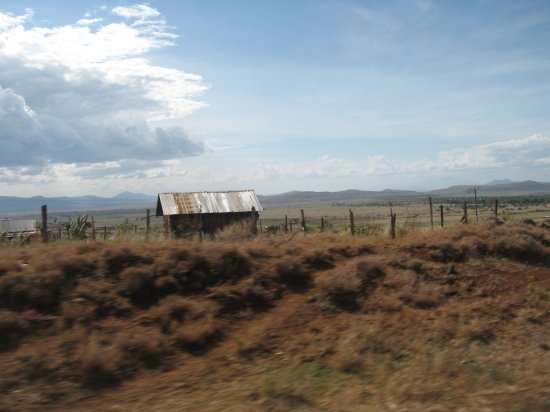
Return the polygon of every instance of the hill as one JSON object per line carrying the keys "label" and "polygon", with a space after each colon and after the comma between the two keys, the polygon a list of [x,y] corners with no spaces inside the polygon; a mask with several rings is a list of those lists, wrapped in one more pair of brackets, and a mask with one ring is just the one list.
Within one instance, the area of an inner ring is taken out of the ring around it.
{"label": "hill", "polygon": [[[296,191],[273,195],[258,195],[260,202],[267,206],[322,204],[342,203],[347,204],[377,202],[410,201],[424,199],[428,196],[448,198],[458,197],[463,198],[472,196],[472,186],[462,185],[427,192],[387,189],[380,191],[348,190],[334,192]],[[66,197],[49,197],[37,196],[28,198],[0,196],[0,214],[11,214],[38,213],[42,205],[47,204],[50,212],[83,211],[145,209],[154,209],[156,205],[156,196],[128,192],[124,192],[109,198],[94,196]],[[478,186],[478,195],[482,197],[500,197],[546,195],[550,195],[550,183],[542,183],[533,181],[513,182],[505,180]]]}
{"label": "hill", "polygon": [[22,248],[0,247],[0,410],[12,411],[50,410],[55,411],[204,411],[475,410],[547,410],[550,403],[550,327],[550,233],[529,223],[488,223],[411,234],[392,241],[386,238],[325,235],[251,240],[149,243],[62,243]]}
{"label": "hill", "polygon": [[[550,183],[544,183],[532,181],[516,182],[511,182],[503,181],[498,183],[491,183],[486,185],[474,186],[478,188],[478,196],[502,197],[519,196],[546,195],[550,194]],[[460,186],[454,186],[444,189],[436,190],[428,192],[428,194],[433,196],[448,197],[473,196],[473,186],[462,185]]]}
{"label": "hill", "polygon": [[345,190],[346,191],[330,192],[296,191],[274,195],[262,196],[258,196],[262,204],[271,205],[292,205],[299,204],[322,203],[349,202],[374,201],[385,200],[410,199],[425,196],[422,192],[387,189],[382,191]]}
{"label": "hill", "polygon": [[[294,191],[276,195],[258,196],[262,204],[270,206],[277,205],[304,205],[314,203],[346,203],[350,204],[357,203],[403,201],[413,201],[417,199],[424,199],[429,196],[449,198],[458,197],[469,197],[473,195],[472,185],[462,185],[425,192],[387,189],[380,191],[349,190],[333,192]],[[504,197],[519,196],[550,195],[550,183],[543,183],[531,181],[517,182],[503,180],[496,183],[492,182],[486,185],[477,185],[479,196]]]}
{"label": "hill", "polygon": [[125,192],[109,198],[94,196],[62,197],[49,197],[37,196],[28,198],[4,196],[0,196],[0,213],[39,213],[41,206],[46,204],[50,212],[73,211],[83,211],[104,210],[149,208],[154,209],[156,205],[156,196],[149,196],[141,194],[137,194]]}

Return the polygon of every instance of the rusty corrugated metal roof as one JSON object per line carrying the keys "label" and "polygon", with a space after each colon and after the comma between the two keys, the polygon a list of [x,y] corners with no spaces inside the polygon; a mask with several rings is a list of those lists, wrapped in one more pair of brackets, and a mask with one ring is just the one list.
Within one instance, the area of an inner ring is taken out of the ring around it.
{"label": "rusty corrugated metal roof", "polygon": [[16,233],[23,232],[31,232],[36,231],[36,220],[18,220],[0,219],[0,232]]}
{"label": "rusty corrugated metal roof", "polygon": [[157,216],[164,215],[173,215],[207,213],[229,213],[250,212],[253,208],[257,211],[262,211],[263,209],[258,199],[253,190],[245,191],[209,192],[173,193],[161,193],[158,195],[157,208],[156,212]]}

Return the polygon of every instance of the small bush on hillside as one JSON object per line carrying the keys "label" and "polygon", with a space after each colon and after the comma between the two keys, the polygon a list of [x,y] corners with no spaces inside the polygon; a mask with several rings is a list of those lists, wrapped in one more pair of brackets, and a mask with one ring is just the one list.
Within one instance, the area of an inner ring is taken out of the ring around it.
{"label": "small bush on hillside", "polygon": [[334,268],[333,257],[328,253],[324,251],[316,251],[310,255],[305,257],[303,261],[304,263],[313,269],[318,270],[326,270]]}
{"label": "small bush on hillside", "polygon": [[61,316],[66,325],[67,326],[71,326],[76,323],[89,324],[96,319],[96,306],[82,298],[75,298],[71,300],[63,302],[61,308]]}
{"label": "small bush on hillside", "polygon": [[0,351],[4,351],[13,347],[26,335],[29,333],[29,324],[21,315],[8,311],[0,311]]}
{"label": "small bush on hillside", "polygon": [[379,266],[370,264],[366,262],[361,262],[353,267],[346,267],[342,269],[337,269],[328,274],[319,281],[319,285],[321,292],[321,297],[332,307],[343,310],[352,311],[359,309],[360,305],[359,299],[367,296],[370,290],[375,288],[384,279],[385,274]]}
{"label": "small bush on hillside", "polygon": [[542,243],[531,237],[521,236],[517,236],[512,238],[502,238],[495,242],[491,247],[491,251],[496,255],[513,259],[522,262],[528,262],[536,264],[546,264],[550,263],[550,247],[546,246]]}
{"label": "small bush on hillside", "polygon": [[18,311],[29,308],[33,309],[46,313],[52,313],[57,311],[63,289],[63,276],[59,271],[53,270],[37,273],[32,272],[26,273],[13,273],[0,277],[0,307],[3,307]]}
{"label": "small bush on hillside", "polygon": [[123,357],[118,347],[110,346],[103,347],[95,343],[91,343],[80,347],[75,357],[75,367],[76,379],[84,386],[96,389],[110,387],[118,384],[124,375],[120,369]]}
{"label": "small bush on hillside", "polygon": [[107,250],[104,254],[103,258],[104,258],[107,271],[107,275],[116,277],[120,272],[126,268],[146,264],[150,264],[154,261],[148,254],[142,253],[138,250],[133,250],[128,247],[117,247]]}
{"label": "small bush on hillside", "polygon": [[94,308],[94,314],[96,319],[103,318],[109,316],[123,317],[127,316],[132,312],[133,308],[125,297],[121,296],[116,292],[116,288],[110,283],[104,280],[97,280],[85,278],[80,280],[79,283],[71,293],[72,299],[83,299],[82,304],[91,304]]}
{"label": "small bush on hillside", "polygon": [[284,285],[293,292],[302,292],[307,290],[313,286],[313,279],[311,271],[302,264],[300,262],[286,259],[282,262],[280,262],[276,265],[275,270],[274,280]]}
{"label": "small bush on hillside", "polygon": [[193,300],[176,295],[170,295],[159,301],[157,305],[153,307],[149,310],[148,315],[157,327],[158,325],[163,333],[171,333],[174,325],[183,323],[190,318],[196,317],[200,316],[201,309],[195,300]]}
{"label": "small bush on hillside", "polygon": [[143,367],[150,368],[156,368],[166,363],[169,356],[172,352],[166,339],[159,333],[157,329],[145,328],[136,328],[126,331],[122,331],[116,338],[114,344],[121,352],[124,360],[122,363],[125,369],[125,373],[133,374]]}
{"label": "small bush on hillside", "polygon": [[187,324],[181,327],[175,334],[175,339],[176,345],[185,351],[195,355],[200,355],[205,353],[212,349],[217,342],[224,338],[222,330],[217,327],[214,322],[205,321],[200,323]]}
{"label": "small bush on hillside", "polygon": [[223,253],[218,263],[220,270],[219,278],[220,282],[234,282],[243,277],[248,276],[251,272],[251,267],[249,259],[237,251],[235,250],[230,250]]}
{"label": "small bush on hillside", "polygon": [[153,303],[157,300],[158,296],[157,292],[154,286],[154,280],[148,267],[130,267],[123,270],[120,274],[120,282],[118,286],[119,293],[129,298],[133,304],[140,307],[149,305]]}
{"label": "small bush on hillside", "polygon": [[97,271],[98,267],[97,263],[83,257],[71,255],[72,256],[64,257],[56,261],[56,262],[60,269],[66,279],[71,280],[75,280],[80,277],[86,277],[93,276]]}
{"label": "small bush on hillside", "polygon": [[250,310],[254,312],[261,312],[269,309],[273,306],[268,292],[264,289],[255,285],[251,285],[244,290],[234,289],[224,290],[213,294],[208,297],[219,304],[218,314],[221,315],[230,314],[246,310]]}

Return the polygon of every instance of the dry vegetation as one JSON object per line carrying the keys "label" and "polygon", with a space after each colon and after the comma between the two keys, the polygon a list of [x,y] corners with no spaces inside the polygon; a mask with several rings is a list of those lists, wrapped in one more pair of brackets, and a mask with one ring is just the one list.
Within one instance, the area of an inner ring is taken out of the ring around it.
{"label": "dry vegetation", "polygon": [[479,410],[542,411],[550,409],[550,231],[529,223],[484,223],[428,232],[410,233],[394,241],[382,237],[356,238],[340,235],[319,235],[232,241],[225,241],[146,243],[60,242],[56,244],[0,249],[0,411],[54,410],[153,411],[191,410],[268,411],[305,410]]}

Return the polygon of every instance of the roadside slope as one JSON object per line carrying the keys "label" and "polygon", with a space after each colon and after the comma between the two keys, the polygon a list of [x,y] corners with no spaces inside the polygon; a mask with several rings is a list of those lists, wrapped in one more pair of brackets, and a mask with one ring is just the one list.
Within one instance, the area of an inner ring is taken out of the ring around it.
{"label": "roadside slope", "polygon": [[496,225],[489,223],[408,235],[394,242],[380,238],[353,238],[345,236],[320,236],[268,239],[233,243],[101,244],[69,244],[21,249],[3,249],[0,267],[0,325],[4,338],[0,361],[0,407],[4,410],[158,410],[315,410],[446,409],[491,407],[495,410],[545,410],[550,404],[549,358],[550,282],[550,237],[546,230],[523,224]]}

